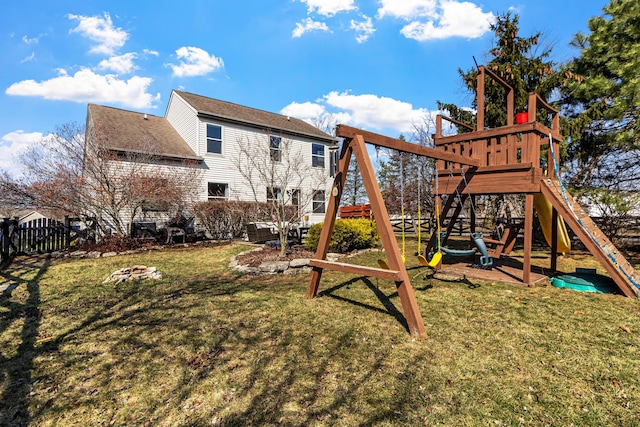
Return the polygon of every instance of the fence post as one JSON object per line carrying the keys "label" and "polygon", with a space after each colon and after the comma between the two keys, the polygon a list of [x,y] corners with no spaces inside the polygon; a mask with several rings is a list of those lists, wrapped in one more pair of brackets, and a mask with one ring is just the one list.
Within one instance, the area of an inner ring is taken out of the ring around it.
{"label": "fence post", "polygon": [[9,259],[9,244],[10,240],[9,231],[9,217],[5,217],[0,224],[0,230],[2,234],[2,238],[0,240],[1,247],[0,248],[1,253],[0,254],[0,261],[3,263]]}
{"label": "fence post", "polygon": [[64,246],[66,247],[70,247],[71,243],[71,220],[69,216],[65,216],[65,241]]}

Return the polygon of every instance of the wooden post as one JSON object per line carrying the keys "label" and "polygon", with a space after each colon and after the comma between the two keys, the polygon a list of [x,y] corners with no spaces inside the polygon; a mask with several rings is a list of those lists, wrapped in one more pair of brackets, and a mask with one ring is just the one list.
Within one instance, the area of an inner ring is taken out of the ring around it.
{"label": "wooden post", "polygon": [[[334,226],[343,189],[351,157],[353,150],[349,140],[344,140],[339,160],[338,171],[335,176],[325,216],[323,227],[320,236],[318,245],[314,259],[321,260],[325,260]],[[307,291],[306,298],[314,298],[317,294],[323,269],[315,266],[312,269],[311,277]]]}
{"label": "wooden post", "polygon": [[407,271],[403,263],[400,251],[390,222],[388,213],[380,191],[372,164],[367,153],[364,138],[360,135],[356,135],[351,144],[360,170],[365,188],[370,201],[371,207],[385,252],[390,270],[399,271],[399,279],[395,283],[410,333],[414,336],[426,337],[426,330],[424,324]]}
{"label": "wooden post", "polygon": [[507,97],[507,121],[505,125],[510,126],[514,124],[514,112],[515,108],[514,93],[514,89],[509,86]]}
{"label": "wooden post", "polygon": [[485,85],[485,67],[480,65],[477,80],[477,117],[476,115],[477,123],[477,130],[480,131],[484,130],[484,119],[485,101],[484,97]]}
{"label": "wooden post", "polygon": [[552,207],[552,237],[551,252],[551,256],[550,269],[555,272],[557,268],[558,239],[558,213],[556,209]]}
{"label": "wooden post", "polygon": [[528,100],[528,108],[527,112],[528,116],[528,122],[532,122],[536,121],[537,103],[537,96],[535,92],[531,92],[529,95]]}
{"label": "wooden post", "polygon": [[67,248],[71,246],[71,220],[69,216],[65,216],[65,220],[64,227],[65,225],[64,234],[64,247]]}
{"label": "wooden post", "polygon": [[525,213],[524,236],[524,248],[523,271],[523,281],[526,285],[531,283],[531,256],[533,236],[533,222],[534,194],[526,194],[525,201]]}
{"label": "wooden post", "polygon": [[0,261],[7,261],[10,257],[10,245],[11,237],[9,233],[9,223],[10,219],[7,217],[0,222],[0,230],[2,233],[2,238],[1,242],[2,246],[0,250],[2,253],[0,257]]}

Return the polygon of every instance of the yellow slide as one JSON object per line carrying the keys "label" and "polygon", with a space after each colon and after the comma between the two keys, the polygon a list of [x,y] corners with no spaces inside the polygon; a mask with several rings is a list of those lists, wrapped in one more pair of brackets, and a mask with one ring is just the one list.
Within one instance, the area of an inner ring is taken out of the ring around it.
{"label": "yellow slide", "polygon": [[[553,208],[551,204],[542,193],[534,194],[534,206],[538,215],[538,218],[546,241],[551,247],[552,233],[552,214]],[[561,253],[566,253],[571,251],[571,242],[563,219],[559,214],[557,218],[558,240],[557,250]]]}

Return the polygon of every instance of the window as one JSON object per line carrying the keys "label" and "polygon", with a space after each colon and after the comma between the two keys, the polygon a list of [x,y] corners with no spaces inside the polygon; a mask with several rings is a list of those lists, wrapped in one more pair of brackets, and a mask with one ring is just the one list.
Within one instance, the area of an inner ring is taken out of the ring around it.
{"label": "window", "polygon": [[208,200],[228,200],[228,184],[222,183],[218,183],[208,182]]}
{"label": "window", "polygon": [[313,197],[313,213],[325,213],[325,192],[326,191],[320,190],[314,192]]}
{"label": "window", "polygon": [[291,205],[298,207],[300,207],[300,189],[292,189],[294,190],[289,190]]}
{"label": "window", "polygon": [[270,156],[271,160],[277,162],[281,161],[281,138],[279,137],[274,136],[270,136]]}
{"label": "window", "polygon": [[222,127],[215,125],[207,124],[207,152],[210,153],[222,154]]}
{"label": "window", "polygon": [[312,167],[320,167],[324,168],[325,164],[325,146],[321,144],[312,143]]}
{"label": "window", "polygon": [[282,199],[282,193],[280,188],[274,187],[267,187],[267,202],[274,203]]}

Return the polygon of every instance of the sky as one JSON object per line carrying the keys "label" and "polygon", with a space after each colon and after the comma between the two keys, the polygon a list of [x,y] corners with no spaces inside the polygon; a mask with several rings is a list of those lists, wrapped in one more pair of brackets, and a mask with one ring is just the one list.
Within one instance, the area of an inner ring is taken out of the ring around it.
{"label": "sky", "polygon": [[553,46],[553,61],[565,62],[579,53],[568,44],[577,32],[586,32],[589,17],[601,15],[607,0],[546,0],[513,2],[506,0],[191,0],[187,1],[147,0],[34,0],[3,2],[0,8],[0,137],[0,168],[15,176],[21,175],[16,156],[28,146],[48,136],[63,124],[76,123],[84,127],[88,102],[163,116],[172,90],[176,89],[310,121],[323,118],[395,137],[401,134],[409,135],[414,125],[437,111],[437,101],[468,105],[472,101],[456,70],[473,68],[475,58],[481,65],[495,38],[488,27],[501,14],[508,12],[519,15],[522,37],[541,31],[543,43]]}

